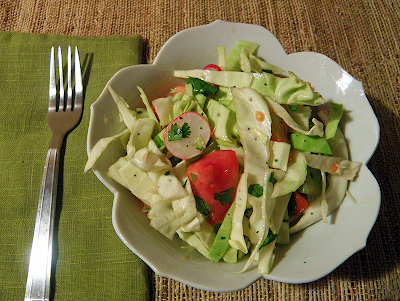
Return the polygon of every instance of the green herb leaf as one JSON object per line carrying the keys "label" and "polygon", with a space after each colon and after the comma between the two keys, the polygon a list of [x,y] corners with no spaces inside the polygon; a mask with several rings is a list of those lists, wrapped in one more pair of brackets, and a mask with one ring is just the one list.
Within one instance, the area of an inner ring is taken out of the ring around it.
{"label": "green herb leaf", "polygon": [[222,191],[218,193],[214,193],[213,195],[215,200],[219,201],[221,204],[222,205],[229,204],[233,201],[232,194],[234,190],[234,187],[232,187],[224,191]]}
{"label": "green herb leaf", "polygon": [[262,71],[266,73],[273,74],[272,70],[266,69],[262,69]]}
{"label": "green herb leaf", "polygon": [[189,77],[186,81],[187,84],[191,84],[193,88],[193,93],[194,95],[201,94],[205,96],[210,96],[208,95],[217,93],[219,88],[212,85],[198,78],[195,78]]}
{"label": "green herb leaf", "polygon": [[157,135],[158,136],[153,137],[155,138],[153,139],[157,146],[159,148],[163,147],[165,145],[164,142],[161,137]]}
{"label": "green herb leaf", "polygon": [[193,173],[191,173],[191,177],[193,181],[197,181],[195,180],[197,179],[195,174]]}
{"label": "green herb leaf", "polygon": [[197,196],[195,196],[196,205],[196,209],[208,220],[210,219],[208,215],[211,213],[210,206],[200,198]]}
{"label": "green herb leaf", "polygon": [[181,127],[176,123],[172,124],[168,132],[168,141],[180,140],[184,138],[188,138],[190,136],[191,132],[190,127],[186,121]]}
{"label": "green herb leaf", "polygon": [[259,250],[267,245],[277,238],[278,234],[275,233],[274,234],[270,228],[267,236],[262,244],[260,245]]}
{"label": "green herb leaf", "polygon": [[271,182],[274,186],[277,181],[274,177],[274,173],[272,172],[268,180],[270,182]]}
{"label": "green herb leaf", "polygon": [[263,187],[261,185],[257,184],[251,184],[248,189],[248,193],[256,197],[258,197],[262,196],[263,192]]}
{"label": "green herb leaf", "polygon": [[184,185],[183,183],[183,188],[185,188],[187,184],[188,180],[185,180]]}
{"label": "green herb leaf", "polygon": [[166,176],[170,175],[170,171],[168,171],[165,173],[165,177]]}
{"label": "green herb leaf", "polygon": [[250,218],[250,216],[251,216],[253,212],[253,208],[247,208],[246,210],[245,208],[244,215],[245,216],[248,218]]}

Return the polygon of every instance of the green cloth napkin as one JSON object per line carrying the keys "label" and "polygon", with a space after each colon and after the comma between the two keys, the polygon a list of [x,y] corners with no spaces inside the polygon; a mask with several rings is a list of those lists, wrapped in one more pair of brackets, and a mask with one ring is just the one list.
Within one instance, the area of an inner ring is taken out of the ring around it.
{"label": "green cloth napkin", "polygon": [[148,267],[122,243],[114,231],[111,218],[113,194],[100,183],[92,172],[84,174],[83,170],[87,159],[86,146],[86,138],[90,115],[90,106],[97,98],[112,75],[121,68],[142,62],[142,38],[138,35],[126,37],[119,36],[103,37],[73,37],[67,36],[0,32],[0,236],[0,295],[2,300],[23,300],[39,192],[46,153],[51,135],[46,123],[48,99],[48,75],[50,51],[51,46],[61,46],[65,57],[68,45],[78,46],[81,60],[86,72],[84,113],[80,124],[67,138],[63,166],[62,196],[58,201],[58,240],[56,256],[55,288],[54,293],[55,300],[147,300],[149,295]]}

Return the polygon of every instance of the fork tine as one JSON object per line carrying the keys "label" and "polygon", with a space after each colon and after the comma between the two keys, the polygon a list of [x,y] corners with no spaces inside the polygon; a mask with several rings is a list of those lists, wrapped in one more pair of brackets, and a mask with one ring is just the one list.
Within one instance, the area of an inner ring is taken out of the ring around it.
{"label": "fork tine", "polygon": [[68,46],[67,63],[67,103],[66,107],[69,111],[72,107],[72,86],[71,71],[72,67],[71,60],[71,48],[72,47]]}
{"label": "fork tine", "polygon": [[74,109],[81,109],[83,104],[83,87],[81,69],[80,63],[78,49],[76,45],[75,48],[75,63],[74,61],[75,69],[75,102]]}
{"label": "fork tine", "polygon": [[62,57],[61,48],[59,45],[58,50],[58,56],[59,74],[59,110],[63,110],[64,108],[64,85],[63,76]]}
{"label": "fork tine", "polygon": [[57,92],[56,87],[55,71],[54,54],[54,47],[51,47],[50,62],[49,81],[49,108],[47,109],[54,111],[56,110],[56,96]]}

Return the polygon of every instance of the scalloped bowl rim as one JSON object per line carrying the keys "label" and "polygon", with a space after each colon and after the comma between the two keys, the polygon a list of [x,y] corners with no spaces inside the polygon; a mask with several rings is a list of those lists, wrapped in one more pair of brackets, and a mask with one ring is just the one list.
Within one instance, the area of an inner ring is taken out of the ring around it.
{"label": "scalloped bowl rim", "polygon": [[[311,83],[326,99],[345,104],[346,111],[344,132],[347,139],[352,160],[364,163],[357,180],[350,184],[349,192],[358,202],[354,203],[347,196],[340,207],[329,217],[330,223],[319,222],[295,235],[289,245],[278,246],[274,266],[270,274],[261,276],[255,267],[242,274],[237,273],[244,264],[243,260],[235,264],[213,263],[194,251],[183,248],[184,243],[177,237],[170,241],[150,227],[146,216],[140,212],[141,208],[130,192],[109,178],[106,173],[113,160],[123,153],[123,149],[117,146],[105,154],[93,170],[97,177],[114,195],[112,214],[113,226],[117,234],[127,247],[143,260],[158,275],[176,280],[196,288],[218,292],[229,292],[243,289],[262,277],[272,280],[289,283],[306,283],[320,279],[333,271],[348,258],[366,246],[366,241],[379,213],[380,203],[380,189],[376,180],[366,165],[373,154],[379,142],[379,123],[363,91],[362,83],[356,80],[334,61],[322,54],[310,52],[302,52],[287,54],[280,43],[272,33],[263,27],[251,24],[234,23],[218,20],[210,24],[186,29],[172,36],[161,48],[153,63],[126,67],[117,72],[109,81],[99,97],[91,106],[91,114],[87,142],[88,155],[99,138],[120,132],[123,126],[118,119],[118,114],[106,87],[110,84],[130,105],[137,105],[138,93],[135,87],[140,85],[151,99],[165,95],[174,84],[179,83],[179,79],[174,79],[171,72],[175,69],[200,68],[208,63],[216,61],[215,45],[226,46],[227,51],[239,40],[253,41],[260,44],[258,55],[269,62],[277,65],[286,70],[294,71],[299,77]],[[208,36],[206,46],[194,38]],[[337,234],[350,227],[354,230],[341,235]]]}

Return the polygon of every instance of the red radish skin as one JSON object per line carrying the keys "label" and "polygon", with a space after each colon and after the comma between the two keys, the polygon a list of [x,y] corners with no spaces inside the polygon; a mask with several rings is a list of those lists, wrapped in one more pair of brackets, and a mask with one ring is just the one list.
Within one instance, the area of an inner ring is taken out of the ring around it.
{"label": "red radish skin", "polygon": [[208,65],[204,67],[204,70],[221,71],[221,69],[218,65],[212,64],[208,64]]}
{"label": "red radish skin", "polygon": [[[213,64],[209,64],[202,69],[206,70],[217,71],[222,71],[220,67],[217,65]],[[215,84],[211,84],[213,85],[212,86],[217,87],[219,86]]]}

